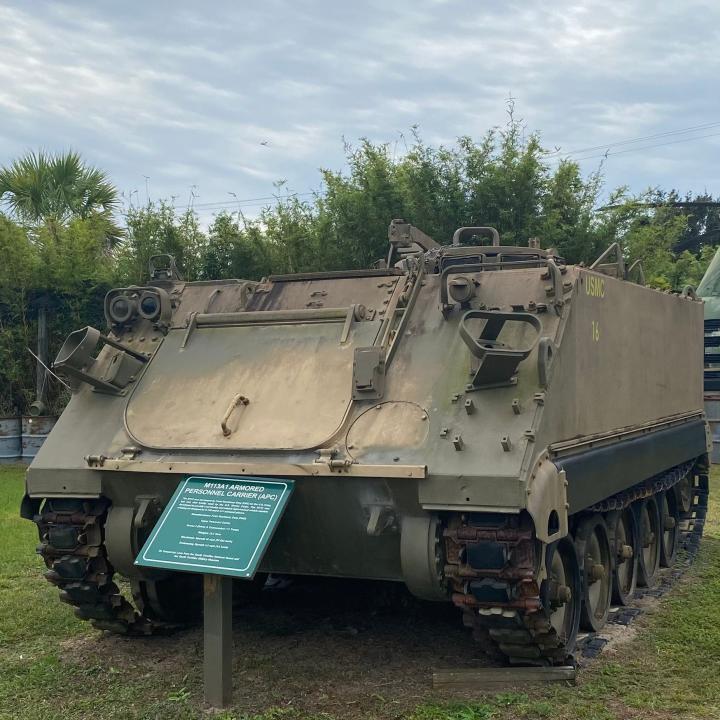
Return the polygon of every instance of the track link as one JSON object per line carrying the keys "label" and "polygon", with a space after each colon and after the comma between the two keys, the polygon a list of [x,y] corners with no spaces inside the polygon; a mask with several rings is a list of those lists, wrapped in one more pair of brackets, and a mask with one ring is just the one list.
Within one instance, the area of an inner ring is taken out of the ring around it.
{"label": "track link", "polygon": [[32,518],[38,527],[40,542],[37,551],[42,557],[48,569],[45,574],[46,579],[60,589],[60,599],[74,607],[75,616],[90,621],[94,627],[122,635],[143,636],[170,632],[178,626],[150,618],[138,611],[121,593],[113,579],[114,569],[106,555],[104,525],[110,503],[106,498],[94,499],[46,499],[39,513]]}
{"label": "track link", "polygon": [[[453,589],[452,600],[463,612],[463,623],[472,629],[475,637],[489,653],[502,655],[512,664],[551,665],[568,662],[567,638],[557,632],[550,620],[551,609],[543,599],[542,589],[535,577],[538,560],[539,543],[533,539],[531,527],[523,526],[519,516],[488,515],[486,519],[466,519],[449,524],[444,533],[447,562],[445,573]],[[709,485],[706,464],[690,462],[676,467],[609,498],[588,510],[602,513],[624,508],[636,501],[667,490],[683,481],[689,493],[688,507],[681,512],[681,543],[690,561],[696,553],[701,539],[707,512]]]}

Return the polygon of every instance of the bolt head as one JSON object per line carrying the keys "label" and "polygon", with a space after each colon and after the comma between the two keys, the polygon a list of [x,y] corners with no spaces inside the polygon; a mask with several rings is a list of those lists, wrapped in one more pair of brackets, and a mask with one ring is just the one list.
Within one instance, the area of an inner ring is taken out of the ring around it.
{"label": "bolt head", "polygon": [[619,546],[618,551],[618,560],[622,561],[633,558],[633,549],[631,545],[624,545]]}
{"label": "bolt head", "polygon": [[601,564],[593,564],[590,568],[588,574],[589,581],[593,583],[603,579],[606,577],[606,572],[605,567]]}

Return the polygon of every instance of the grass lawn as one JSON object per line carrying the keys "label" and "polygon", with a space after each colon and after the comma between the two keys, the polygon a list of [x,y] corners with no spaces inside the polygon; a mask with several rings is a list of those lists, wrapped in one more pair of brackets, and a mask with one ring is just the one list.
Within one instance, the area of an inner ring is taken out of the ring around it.
{"label": "grass lawn", "polygon": [[[319,699],[312,708],[281,695],[263,694],[260,707],[237,700],[239,710],[218,717],[299,720],[345,718],[396,718],[406,720],[471,720],[525,718],[608,720],[625,718],[696,719],[720,718],[720,502],[714,498],[720,491],[720,473],[715,473],[711,486],[711,509],[699,557],[676,587],[632,625],[632,639],[618,645],[580,672],[577,687],[550,686],[522,693],[507,693],[460,702],[434,697],[428,688],[400,699],[396,684],[388,682],[389,691],[368,686],[362,701],[350,700],[343,707],[343,683],[348,683],[347,659],[337,662],[333,675],[323,675],[320,690],[312,668],[299,676],[274,648],[296,643],[299,653],[310,653],[312,663],[319,662],[321,650],[305,650],[304,639],[277,638],[264,627],[253,631],[262,649],[236,662],[236,697],[252,694],[252,684],[294,682],[292,692],[301,697],[305,678]],[[23,480],[22,468],[0,468],[0,719],[205,718],[202,704],[200,634],[194,630],[171,639],[132,640],[109,638],[74,618],[69,607],[58,602],[57,591],[42,578],[43,564],[33,551],[37,541],[36,527],[18,516]],[[401,683],[412,659],[409,652],[406,665],[402,656],[393,659],[392,677]],[[351,659],[358,638],[356,630],[341,640]],[[424,688],[430,684],[430,676],[414,679]],[[375,646],[379,658],[389,649]],[[371,637],[362,641],[384,645]],[[372,620],[365,635],[374,633]]]}

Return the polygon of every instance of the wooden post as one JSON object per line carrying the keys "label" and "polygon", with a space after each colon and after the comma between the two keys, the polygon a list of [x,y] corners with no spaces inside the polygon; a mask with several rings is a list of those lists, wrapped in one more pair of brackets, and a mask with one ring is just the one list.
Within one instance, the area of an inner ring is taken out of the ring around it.
{"label": "wooden post", "polygon": [[232,699],[232,661],[233,651],[232,628],[232,577],[207,574],[204,577],[204,694],[206,703],[213,707],[222,708],[229,706]]}
{"label": "wooden post", "polygon": [[44,403],[45,393],[46,370],[43,364],[48,365],[48,343],[47,320],[47,309],[44,303],[38,307],[38,324],[37,353],[39,360],[36,364],[37,368],[36,375],[36,401],[41,404]]}
{"label": "wooden post", "polygon": [[555,666],[551,667],[519,667],[497,668],[473,668],[450,670],[434,670],[433,675],[433,688],[436,690],[470,692],[480,693],[505,691],[525,687],[529,685],[540,684],[551,682],[562,682],[568,684],[575,684],[576,674],[575,668],[571,666]]}

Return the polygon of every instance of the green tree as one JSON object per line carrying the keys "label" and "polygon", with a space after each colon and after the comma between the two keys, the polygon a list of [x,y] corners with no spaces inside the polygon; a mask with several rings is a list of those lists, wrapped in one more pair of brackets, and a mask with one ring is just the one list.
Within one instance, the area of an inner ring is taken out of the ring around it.
{"label": "green tree", "polygon": [[[51,358],[69,332],[83,325],[103,326],[103,298],[110,286],[115,271],[112,257],[108,256],[105,247],[105,224],[101,217],[77,218],[63,224],[43,225],[32,229],[18,224],[0,214],[0,413],[13,413],[16,408],[22,410],[33,397],[36,365],[28,350],[35,348],[37,333],[37,307],[48,307],[48,328]],[[62,386],[50,377],[47,381],[47,399],[51,409],[60,410],[65,399]]]}
{"label": "green tree", "polygon": [[240,278],[257,280],[273,272],[272,249],[259,222],[248,222],[241,218],[236,221],[231,214],[224,212],[216,217],[208,230],[208,237],[201,258],[201,276],[206,279],[223,278]]}
{"label": "green tree", "polygon": [[700,254],[703,248],[710,245],[718,245],[720,241],[720,201],[707,193],[696,194],[686,193],[683,197],[678,191],[672,190],[667,193],[657,193],[664,196],[666,203],[673,206],[676,213],[686,215],[687,219],[686,227],[675,248],[678,253],[688,249],[691,253]]}
{"label": "green tree", "polygon": [[346,266],[363,267],[385,254],[388,221],[402,216],[442,243],[449,243],[455,229],[460,226],[490,225],[497,228],[504,244],[526,244],[529,238],[540,236],[541,245],[554,247],[571,262],[593,260],[604,242],[602,229],[595,219],[594,208],[603,184],[599,172],[584,180],[576,163],[564,161],[552,168],[538,135],[525,133],[524,127],[511,113],[506,127],[489,131],[479,143],[463,136],[451,147],[431,148],[415,133],[413,144],[398,159],[389,144],[375,145],[364,139],[356,149],[346,145],[348,170],[344,172],[323,170],[325,193],[315,203],[317,220],[323,228],[321,240],[327,248],[321,254],[323,262],[330,267]]}
{"label": "green tree", "polygon": [[130,210],[126,217],[126,231],[125,236],[115,249],[114,256],[117,266],[118,282],[125,284],[142,284],[146,282],[148,274],[148,265],[150,257],[157,254],[169,254],[174,257],[178,266],[186,278],[190,280],[203,279],[202,268],[202,259],[207,240],[199,225],[197,216],[190,210],[178,215],[170,204],[163,202],[157,204],[151,203],[144,207]]}
{"label": "green tree", "polygon": [[620,188],[611,195],[609,206],[602,214],[600,233],[609,242],[618,242],[623,252],[627,266],[640,260],[647,285],[658,289],[669,290],[679,290],[699,273],[703,263],[689,252],[684,252],[678,257],[675,248],[686,231],[688,218],[669,203],[664,193],[656,190],[651,190],[636,196],[629,195],[626,188]]}
{"label": "green tree", "polygon": [[560,254],[570,262],[581,262],[590,263],[603,251],[608,242],[602,228],[596,220],[595,207],[602,183],[602,179],[599,173],[594,173],[585,181],[581,176],[579,166],[572,161],[561,161],[555,172],[546,182],[541,202],[541,215],[538,232],[544,247],[556,248]]}
{"label": "green tree", "polygon": [[363,140],[357,149],[346,144],[346,159],[349,170],[348,174],[326,170],[321,171],[325,187],[325,195],[316,201],[316,208],[321,220],[322,227],[327,234],[325,240],[327,253],[323,255],[323,267],[317,269],[332,269],[340,267],[343,263],[352,268],[367,267],[376,259],[383,255],[387,246],[387,227],[391,219],[403,216],[404,209],[396,177],[397,165],[391,160],[388,145],[373,145],[369,140]]}
{"label": "green tree", "polygon": [[33,334],[32,317],[29,307],[29,300],[40,277],[41,261],[35,248],[29,241],[26,231],[0,213],[0,414],[13,414],[27,405],[24,389],[32,387],[33,377],[32,361],[25,348],[32,343]]}
{"label": "green tree", "polygon": [[111,217],[118,204],[117,191],[103,171],[85,164],[79,154],[73,151],[55,154],[41,152],[30,152],[0,170],[0,200],[11,214],[22,223],[32,226],[43,224],[49,227],[62,224],[74,218],[87,219],[91,217],[99,217],[105,222],[105,238],[111,246],[119,240],[121,232]]}

